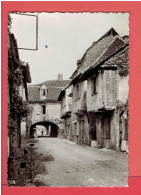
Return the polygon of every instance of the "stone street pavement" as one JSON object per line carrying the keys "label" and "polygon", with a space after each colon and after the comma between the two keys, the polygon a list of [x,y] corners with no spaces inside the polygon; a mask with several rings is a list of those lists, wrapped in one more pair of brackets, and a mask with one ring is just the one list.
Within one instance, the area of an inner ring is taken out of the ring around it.
{"label": "stone street pavement", "polygon": [[128,186],[128,155],[120,152],[104,149],[96,149],[86,146],[79,145],[73,142],[64,139],[54,138],[38,138],[38,143],[36,143],[36,147],[37,152],[45,156],[50,156],[52,160],[45,162],[45,167],[48,173],[36,175],[35,180],[40,182],[44,182],[48,186],[57,186],[61,187],[70,186],[87,186],[91,187],[98,186]]}

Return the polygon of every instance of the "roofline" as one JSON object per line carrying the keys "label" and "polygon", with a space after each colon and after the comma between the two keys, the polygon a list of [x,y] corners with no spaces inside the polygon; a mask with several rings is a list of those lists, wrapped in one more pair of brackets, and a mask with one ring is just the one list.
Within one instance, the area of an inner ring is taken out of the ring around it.
{"label": "roofline", "polygon": [[[80,60],[80,61],[84,61],[83,60],[89,50],[102,39],[111,31],[114,31],[116,35],[117,35],[121,38],[118,33],[117,33],[113,27],[111,27],[105,34],[96,41],[95,40],[89,48],[88,46],[88,48],[85,52]],[[76,72],[75,71],[79,70],[77,68],[72,75]],[[70,79],[72,77],[71,75]]]}
{"label": "roofline", "polygon": [[[93,43],[85,52],[80,60],[80,61],[84,61],[83,60],[89,50],[102,39],[111,31],[115,32],[115,36],[117,36],[118,35],[120,39],[122,39],[119,35],[112,26],[105,34],[96,41],[94,42]],[[70,83],[74,83],[72,81],[76,79],[79,75],[78,75],[73,79],[72,80]],[[77,69],[73,72],[72,76],[75,72],[76,70],[77,72],[78,68],[77,66]],[[72,77],[71,75],[70,79]],[[124,43],[124,40],[123,41]],[[105,52],[105,51],[104,50],[104,52]],[[86,71],[87,71],[87,70],[86,69]],[[70,85],[69,84],[69,86],[70,86]]]}
{"label": "roofline", "polygon": [[[126,45],[126,44],[122,38],[116,35],[115,35],[114,39],[112,41],[108,47],[108,48],[103,51],[103,53],[101,53],[101,54],[97,60],[96,59],[96,63],[95,61],[94,64],[90,67],[89,68],[93,67],[93,66],[97,67],[96,66],[101,63],[100,61],[97,65],[97,63],[101,58],[108,50],[109,47],[114,43],[117,38],[123,42],[124,46]],[[121,49],[123,46],[120,47],[120,48]],[[117,52],[119,50],[118,48]],[[111,56],[113,55],[112,53]],[[114,53],[116,53],[115,51]],[[110,57],[110,56],[109,55],[109,57]],[[107,56],[107,58],[108,58],[108,57]],[[104,61],[104,60],[103,59],[103,61]],[[86,69],[86,71],[87,71],[87,70]]]}
{"label": "roofline", "polygon": [[119,52],[123,50],[125,48],[129,46],[129,44],[125,44],[125,45],[111,55],[101,62],[94,67],[93,66],[88,69],[83,73],[81,73],[70,82],[69,86],[80,80],[82,80],[80,81],[86,80],[87,77],[85,75],[89,73],[92,69],[97,69],[99,65],[100,67],[104,62],[108,60]]}
{"label": "roofline", "polygon": [[[47,80],[41,83],[35,84],[33,85],[35,86],[39,86],[45,84],[46,82],[55,81],[61,81],[61,82],[65,81],[70,81],[70,79],[68,80],[67,79],[63,80],[53,79],[55,80]],[[50,86],[52,86],[51,84]]]}
{"label": "roofline", "polygon": [[96,41],[96,43],[100,41],[102,39],[111,31],[113,31],[116,35],[120,36],[119,35],[113,27],[111,27],[110,30],[107,31],[102,37],[97,40],[99,41]]}
{"label": "roofline", "polygon": [[70,84],[71,82],[70,80],[70,83],[60,91],[60,93],[58,99],[60,102],[60,97],[61,99],[64,94],[64,91],[70,86],[72,85]]}
{"label": "roofline", "polygon": [[61,101],[64,94],[65,94],[65,90],[61,90],[60,95],[59,93],[58,101]]}
{"label": "roofline", "polygon": [[87,80],[85,79],[89,77],[85,76],[87,74],[93,69],[96,69],[100,66],[105,62],[115,55],[121,51],[125,48],[129,46],[129,44],[126,44],[117,51],[110,56],[108,57],[104,60],[98,64],[94,67],[91,67],[87,70],[81,75],[81,80]]}

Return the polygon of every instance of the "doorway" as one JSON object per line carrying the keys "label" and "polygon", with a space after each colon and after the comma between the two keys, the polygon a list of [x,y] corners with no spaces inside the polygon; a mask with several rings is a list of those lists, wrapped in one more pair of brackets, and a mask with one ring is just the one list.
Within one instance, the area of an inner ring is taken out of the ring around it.
{"label": "doorway", "polygon": [[101,120],[101,125],[103,133],[103,147],[110,148],[111,142],[111,127],[110,129],[111,118],[108,114],[108,116],[106,115],[107,116],[103,116]]}

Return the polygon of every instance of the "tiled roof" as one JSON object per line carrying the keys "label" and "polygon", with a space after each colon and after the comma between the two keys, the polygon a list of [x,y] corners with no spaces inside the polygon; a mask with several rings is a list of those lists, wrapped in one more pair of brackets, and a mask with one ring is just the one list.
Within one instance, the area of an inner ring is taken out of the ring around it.
{"label": "tiled roof", "polygon": [[89,48],[88,49],[84,55],[82,59],[82,62],[80,66],[78,71],[79,73],[83,73],[91,67],[95,67],[99,64],[104,60],[109,57],[120,48],[124,45],[125,45],[125,43],[123,39],[119,37],[119,36],[113,28],[112,28],[103,36]]}
{"label": "tiled roof", "polygon": [[59,88],[53,87],[55,88],[51,87],[48,87],[47,100],[58,100],[59,94],[60,96],[61,88]]}
{"label": "tiled roof", "polygon": [[91,70],[91,68],[94,68],[101,63],[108,59],[121,48],[125,46],[126,44],[126,43],[123,38],[120,37],[116,31],[112,28],[107,32],[97,41],[93,43],[91,47],[88,48],[83,56],[79,62],[77,69],[77,74],[73,74],[71,78],[72,79],[71,83],[80,75],[84,75],[87,71]]}
{"label": "tiled roof", "polygon": [[61,87],[65,87],[69,82],[69,80],[50,80],[46,81],[42,83],[35,85],[36,86],[42,86],[43,85],[48,86]]}
{"label": "tiled roof", "polygon": [[129,59],[129,55],[128,57],[129,51],[129,45],[126,45],[123,49],[116,54],[114,55],[106,61],[103,65],[104,67],[109,66],[115,66],[116,63],[116,66],[120,68],[124,67],[128,67],[129,65],[128,63]]}
{"label": "tiled roof", "polygon": [[32,85],[28,86],[28,100],[31,101],[42,101],[42,99],[40,99],[40,88],[42,85],[46,85],[47,87],[47,92],[46,99],[44,100],[49,100],[58,101],[58,98],[62,88],[63,88],[71,81],[67,80],[61,80],[63,81],[55,80],[49,80],[51,81],[47,81],[43,83],[36,85]]}
{"label": "tiled roof", "polygon": [[124,41],[120,38],[116,36],[113,41],[101,56],[98,60],[93,66],[94,67],[95,67],[99,64],[107,59],[115,53],[124,46],[126,45]]}
{"label": "tiled roof", "polygon": [[78,74],[78,69],[76,69],[72,74],[70,78],[70,79],[74,79]]}
{"label": "tiled roof", "polygon": [[28,100],[31,101],[39,101],[40,99],[40,90],[39,92],[40,88],[38,85],[37,87],[33,86],[28,86]]}

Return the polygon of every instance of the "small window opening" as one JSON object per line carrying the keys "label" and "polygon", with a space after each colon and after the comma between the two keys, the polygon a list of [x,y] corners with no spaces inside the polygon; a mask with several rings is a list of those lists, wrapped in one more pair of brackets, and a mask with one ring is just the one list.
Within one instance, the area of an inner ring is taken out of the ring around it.
{"label": "small window opening", "polygon": [[42,114],[46,114],[46,106],[44,104],[42,107]]}
{"label": "small window opening", "polygon": [[42,95],[45,96],[45,89],[42,90]]}

